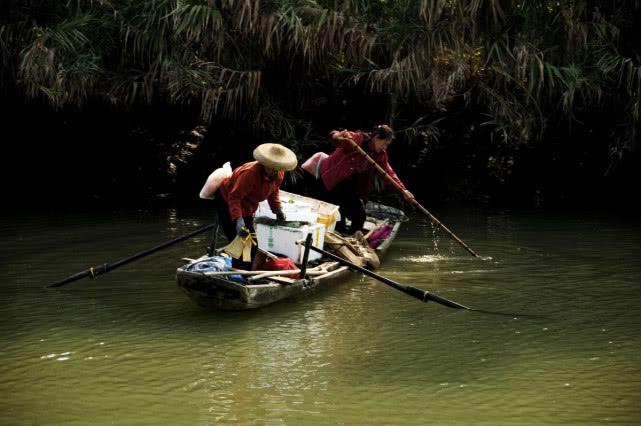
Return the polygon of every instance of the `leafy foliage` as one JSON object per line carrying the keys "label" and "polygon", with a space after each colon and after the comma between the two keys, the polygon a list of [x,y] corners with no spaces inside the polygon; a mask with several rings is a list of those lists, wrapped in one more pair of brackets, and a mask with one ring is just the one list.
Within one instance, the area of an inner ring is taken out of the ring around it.
{"label": "leafy foliage", "polygon": [[[7,1],[0,22],[0,41],[2,85],[19,87],[28,98],[45,98],[52,106],[81,105],[91,98],[102,98],[119,105],[159,102],[197,106],[203,121],[208,122],[214,117],[241,117],[269,138],[293,141],[310,123],[300,107],[314,104],[319,90],[334,93],[356,87],[373,96],[388,96],[388,121],[408,125],[402,136],[429,144],[440,137],[439,120],[460,107],[476,111],[479,124],[489,131],[493,145],[515,149],[545,139],[545,135],[566,123],[580,122],[582,114],[616,110],[608,152],[614,164],[637,147],[641,109],[641,52],[638,44],[641,10],[639,1],[596,2],[589,0],[548,1],[484,0],[139,0],[71,0],[65,1]],[[287,90],[264,83],[264,74],[278,68]],[[431,124],[408,124],[426,116]],[[292,92],[300,98],[297,107],[291,106]]]}

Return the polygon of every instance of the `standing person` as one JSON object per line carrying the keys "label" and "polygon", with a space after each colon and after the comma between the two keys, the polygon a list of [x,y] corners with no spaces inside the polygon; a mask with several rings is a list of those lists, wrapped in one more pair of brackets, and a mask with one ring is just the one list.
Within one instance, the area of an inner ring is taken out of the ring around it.
{"label": "standing person", "polygon": [[219,221],[228,240],[231,241],[238,235],[245,237],[248,232],[254,232],[253,221],[253,216],[261,201],[267,200],[273,213],[276,214],[278,220],[285,220],[279,197],[279,189],[284,177],[285,172],[295,169],[297,165],[297,158],[293,151],[279,144],[268,143],[258,146],[252,153],[256,161],[245,163],[234,170],[231,176],[225,179],[218,190],[214,199]]}
{"label": "standing person", "polygon": [[[319,198],[340,206],[341,221],[337,223],[336,228],[339,232],[351,234],[362,229],[366,216],[364,205],[373,186],[375,168],[368,160],[351,145],[349,138],[362,148],[403,190],[403,196],[409,203],[414,200],[413,194],[407,190],[394,171],[388,161],[387,148],[394,138],[394,133],[391,127],[387,125],[377,125],[368,133],[360,131],[336,130],[330,132],[330,141],[336,148],[332,154],[322,159],[318,171]],[[350,218],[351,226],[347,229],[344,218]]]}

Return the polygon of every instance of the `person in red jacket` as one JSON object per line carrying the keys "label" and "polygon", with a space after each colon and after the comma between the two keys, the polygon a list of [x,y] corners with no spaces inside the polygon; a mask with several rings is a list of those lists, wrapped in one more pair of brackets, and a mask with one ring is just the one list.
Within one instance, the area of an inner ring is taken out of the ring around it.
{"label": "person in red jacket", "polygon": [[278,221],[286,219],[281,207],[279,196],[279,189],[284,177],[284,172],[295,169],[297,165],[297,158],[294,152],[279,144],[266,143],[259,146],[252,152],[256,161],[246,163],[236,168],[229,177],[223,181],[214,198],[220,224],[228,240],[232,240],[238,235],[245,237],[248,232],[254,232],[253,217],[261,201],[268,200],[272,212],[276,214]]}
{"label": "person in red jacket", "polygon": [[[330,132],[330,141],[336,148],[332,154],[322,159],[318,171],[319,184],[320,190],[318,195],[321,199],[340,206],[341,220],[336,226],[337,231],[348,234],[352,234],[362,229],[366,215],[364,205],[373,186],[374,174],[377,173],[374,166],[368,162],[366,158],[354,148],[348,139],[352,140],[357,144],[404,190],[403,194],[408,203],[415,199],[413,194],[407,190],[390,165],[388,159],[387,148],[394,138],[394,133],[391,127],[387,125],[378,125],[369,133],[359,131],[337,130]],[[348,230],[345,224],[345,218],[350,219],[351,225]]]}

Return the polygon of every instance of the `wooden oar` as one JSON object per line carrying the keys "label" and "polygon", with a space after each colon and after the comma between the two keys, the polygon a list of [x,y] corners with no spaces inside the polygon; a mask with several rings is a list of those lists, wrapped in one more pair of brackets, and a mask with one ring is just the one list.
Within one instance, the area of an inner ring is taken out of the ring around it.
{"label": "wooden oar", "polygon": [[64,279],[47,286],[48,288],[55,287],[59,287],[77,280],[87,277],[95,278],[97,276],[103,274],[160,250],[199,234],[207,231],[216,225],[214,224],[209,224],[190,233],[161,244],[129,257],[110,264],[108,263],[92,267],[86,270],[79,272]]}
{"label": "wooden oar", "polygon": [[397,282],[359,266],[329,252],[311,245],[310,244],[310,249],[322,254],[327,257],[351,268],[362,273],[378,280],[390,286],[424,302],[432,301],[448,307],[456,309],[474,310],[466,306],[450,300],[431,292],[420,289],[416,287],[401,284]]}
{"label": "wooden oar", "polygon": [[[432,301],[451,308],[460,309],[487,314],[515,317],[524,317],[546,319],[546,317],[537,315],[484,310],[469,307],[443,297],[437,294],[411,286],[402,284],[368,270],[352,263],[342,258],[324,250],[311,245],[310,249],[322,254],[327,257],[384,283],[424,302]],[[298,241],[298,243],[303,244],[304,240]]]}
{"label": "wooden oar", "polygon": [[[349,141],[354,148],[362,155],[366,158],[369,163],[373,165],[378,172],[397,190],[403,194],[404,190],[397,182],[393,180],[383,168],[375,161],[353,140],[349,138],[339,138],[343,140]],[[472,255],[476,257],[481,257],[476,253],[442,223],[417,201],[414,199],[410,203],[419,209],[423,213],[429,217],[431,221],[439,226],[444,230],[464,248]]]}

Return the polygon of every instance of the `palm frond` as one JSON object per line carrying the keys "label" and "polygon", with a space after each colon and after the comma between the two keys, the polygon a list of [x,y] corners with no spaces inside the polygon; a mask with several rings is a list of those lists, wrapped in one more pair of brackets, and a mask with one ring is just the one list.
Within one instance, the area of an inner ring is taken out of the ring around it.
{"label": "palm frond", "polygon": [[185,2],[187,1],[176,1],[176,7],[168,14],[173,20],[172,27],[176,36],[183,36],[190,42],[201,42],[209,38],[214,38],[223,30],[223,23],[221,11],[215,7],[208,4]]}
{"label": "palm frond", "polygon": [[36,27],[32,30],[34,35],[30,45],[26,46],[21,55],[19,76],[24,85],[28,95],[34,97],[44,93],[55,106],[59,107],[71,100],[78,104],[82,103],[91,92],[93,87],[100,79],[102,73],[100,52],[95,51],[88,34],[97,23],[95,17],[89,13],[70,17],[51,27]]}

